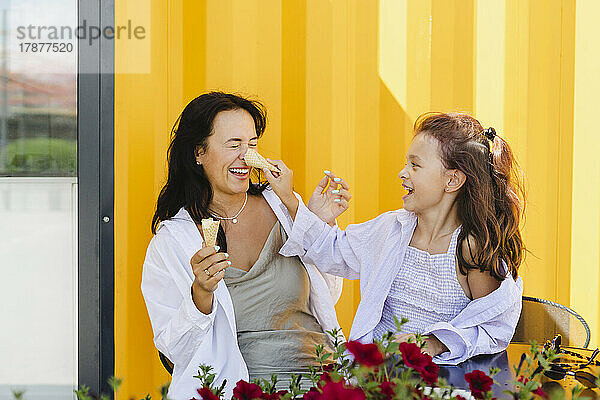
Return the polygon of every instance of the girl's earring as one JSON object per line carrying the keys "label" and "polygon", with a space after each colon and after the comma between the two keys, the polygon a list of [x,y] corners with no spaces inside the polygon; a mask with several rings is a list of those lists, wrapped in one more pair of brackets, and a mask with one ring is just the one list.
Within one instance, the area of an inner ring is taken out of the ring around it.
{"label": "girl's earring", "polygon": [[198,165],[200,165],[202,164],[198,161],[196,161],[197,166]]}

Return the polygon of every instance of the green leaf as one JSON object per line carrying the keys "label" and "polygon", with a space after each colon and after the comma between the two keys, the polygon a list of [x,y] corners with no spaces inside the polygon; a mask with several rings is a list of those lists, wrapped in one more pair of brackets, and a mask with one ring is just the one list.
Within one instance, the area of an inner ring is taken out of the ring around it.
{"label": "green leaf", "polygon": [[387,349],[386,349],[388,353],[393,353],[395,354],[399,352],[399,343],[395,342],[392,342],[388,344]]}
{"label": "green leaf", "polygon": [[78,400],[92,400],[89,394],[89,387],[86,385],[82,385],[80,389],[78,390],[74,390],[74,392],[76,395]]}
{"label": "green leaf", "polygon": [[223,397],[224,393],[224,390],[227,383],[227,379],[224,379],[220,387],[216,389],[212,389],[213,391],[219,398]]}
{"label": "green leaf", "polygon": [[494,377],[496,375],[500,372],[500,368],[493,366],[492,365],[489,369],[489,375],[490,377]]}
{"label": "green leaf", "polygon": [[[302,377],[301,375],[294,374],[290,374],[289,394],[292,396],[289,398],[295,398],[305,393],[306,392],[302,390],[300,385]],[[315,387],[318,380],[316,377],[316,373],[313,371],[308,379],[312,382]],[[316,382],[312,379],[317,379],[317,382]]]}
{"label": "green leaf", "polygon": [[117,392],[122,383],[122,379],[118,378],[114,377],[116,376],[112,376],[108,378],[107,382],[113,391],[113,392]]}
{"label": "green leaf", "polygon": [[25,391],[23,390],[12,390],[11,392],[15,400],[22,400],[25,393]]}
{"label": "green leaf", "polygon": [[167,384],[163,384],[160,388],[161,400],[168,400],[167,396],[169,387],[169,386],[168,382]]}
{"label": "green leaf", "polygon": [[409,320],[403,317],[402,317],[400,321],[399,322],[395,315],[394,318],[394,322],[398,332],[402,331],[402,326],[406,324]]}

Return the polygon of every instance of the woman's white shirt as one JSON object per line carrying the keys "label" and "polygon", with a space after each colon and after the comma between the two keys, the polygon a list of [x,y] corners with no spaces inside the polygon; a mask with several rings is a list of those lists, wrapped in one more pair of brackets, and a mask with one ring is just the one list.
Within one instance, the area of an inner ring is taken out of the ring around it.
{"label": "woman's white shirt", "polygon": [[[196,396],[200,381],[194,378],[201,364],[212,366],[216,375],[215,383],[219,384],[227,378],[226,398],[231,397],[233,388],[239,379],[248,379],[248,372],[238,346],[233,304],[225,283],[221,281],[214,293],[212,310],[210,314],[204,314],[197,309],[192,299],[191,288],[194,278],[189,259],[202,247],[203,239],[188,212],[183,207],[173,218],[161,222],[148,247],[143,267],[141,288],[152,325],[155,347],[175,364],[168,395],[174,400],[187,399]],[[324,331],[339,328],[334,306],[341,294],[343,279],[319,271],[301,257],[310,279],[309,307]],[[270,188],[263,190],[263,195],[289,237],[292,230],[292,220],[286,208]]]}

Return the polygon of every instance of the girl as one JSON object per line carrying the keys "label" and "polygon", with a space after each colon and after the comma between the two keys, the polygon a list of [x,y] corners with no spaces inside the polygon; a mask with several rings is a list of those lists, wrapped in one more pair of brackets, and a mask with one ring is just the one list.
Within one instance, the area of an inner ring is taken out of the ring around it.
{"label": "girl", "polygon": [[[294,218],[292,232],[281,250],[284,255],[296,255],[325,272],[351,279],[360,279],[361,298],[349,338],[368,343],[389,330],[396,331],[392,316],[409,318],[404,328],[408,334],[398,335],[397,341],[409,340],[410,334],[419,333],[426,335],[426,351],[440,363],[457,364],[475,355],[499,352],[506,348],[512,337],[521,311],[522,281],[517,272],[525,251],[518,226],[523,209],[521,186],[515,174],[515,160],[507,143],[490,128],[484,130],[477,120],[466,114],[429,113],[420,117],[415,124],[415,134],[407,154],[407,164],[399,175],[406,190],[403,209],[387,212],[370,221],[348,226],[345,231],[327,224],[318,218],[292,194],[290,172],[282,162],[275,162],[283,172],[278,178],[265,171],[268,180]],[[347,209],[350,198],[346,182],[326,171],[326,177],[321,180],[308,204],[322,219],[326,209],[333,218]]]}

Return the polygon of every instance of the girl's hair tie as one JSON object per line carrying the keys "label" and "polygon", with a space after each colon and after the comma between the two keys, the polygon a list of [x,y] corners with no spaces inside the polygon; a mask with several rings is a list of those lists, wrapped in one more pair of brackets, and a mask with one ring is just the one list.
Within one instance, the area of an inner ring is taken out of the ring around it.
{"label": "girl's hair tie", "polygon": [[493,127],[489,127],[483,131],[483,133],[489,140],[493,140],[496,135],[497,135],[495,130]]}

